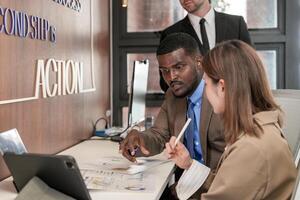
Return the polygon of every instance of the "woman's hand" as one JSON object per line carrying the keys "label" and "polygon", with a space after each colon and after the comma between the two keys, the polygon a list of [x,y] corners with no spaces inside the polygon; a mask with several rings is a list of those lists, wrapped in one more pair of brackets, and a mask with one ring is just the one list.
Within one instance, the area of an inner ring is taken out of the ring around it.
{"label": "woman's hand", "polygon": [[185,147],[181,142],[178,142],[176,146],[175,147],[175,143],[176,137],[172,136],[169,142],[165,144],[166,148],[166,151],[168,158],[174,161],[178,167],[182,168],[183,169],[188,169],[191,165],[193,160],[191,158],[188,151]]}

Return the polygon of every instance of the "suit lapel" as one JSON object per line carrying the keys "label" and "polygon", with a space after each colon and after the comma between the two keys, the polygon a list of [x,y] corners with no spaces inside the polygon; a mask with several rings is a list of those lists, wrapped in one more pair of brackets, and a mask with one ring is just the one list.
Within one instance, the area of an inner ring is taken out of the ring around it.
{"label": "suit lapel", "polygon": [[224,40],[226,31],[225,32],[226,28],[226,20],[225,22],[224,17],[222,17],[220,13],[215,11],[215,19],[216,35],[216,43],[219,43]]}
{"label": "suit lapel", "polygon": [[210,122],[213,112],[212,108],[206,97],[205,92],[204,90],[203,93],[202,104],[201,108],[200,127],[200,132],[201,144],[203,157],[205,164],[207,161],[207,151],[208,130]]}
{"label": "suit lapel", "polygon": [[[176,102],[175,107],[176,109],[174,127],[174,134],[177,138],[178,133],[179,134],[185,123],[186,119],[187,103],[186,98],[181,98]],[[184,138],[184,137],[183,136],[180,140],[182,143]]]}
{"label": "suit lapel", "polygon": [[197,42],[201,53],[203,53],[203,51],[204,51],[201,43],[196,32],[195,31],[188,17],[188,14],[183,20],[183,27],[182,32],[188,33],[189,34],[195,39],[196,39]]}

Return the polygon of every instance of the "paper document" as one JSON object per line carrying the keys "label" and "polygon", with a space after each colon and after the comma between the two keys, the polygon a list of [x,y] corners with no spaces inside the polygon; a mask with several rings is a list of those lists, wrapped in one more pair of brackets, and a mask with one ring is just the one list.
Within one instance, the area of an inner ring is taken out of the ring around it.
{"label": "paper document", "polygon": [[128,190],[133,191],[153,191],[155,184],[152,182],[156,180],[151,177],[151,175],[143,173],[147,170],[165,163],[170,161],[168,160],[155,159],[143,158],[138,158],[137,163],[133,163],[122,157],[101,157],[98,161],[91,163],[84,163],[80,164],[80,170],[84,179],[88,189],[95,189],[107,191],[121,191],[123,190],[128,192]]}
{"label": "paper document", "polygon": [[27,151],[19,134],[17,130],[18,129],[13,129],[0,133],[0,152],[2,155],[7,152],[9,152],[17,154],[22,154],[27,152]]}
{"label": "paper document", "polygon": [[123,157],[101,157],[103,158],[99,158],[99,160],[92,163],[84,163],[80,165],[80,169],[85,170],[92,170],[96,171],[101,170],[109,170],[115,172],[126,174],[135,174],[143,172],[147,170],[165,163],[170,162],[170,160],[155,159],[143,158],[137,158],[137,163],[133,163],[129,161]]}
{"label": "paper document", "polygon": [[200,188],[207,178],[210,172],[210,168],[209,168],[195,160],[193,160],[193,162],[191,166],[188,170],[185,170],[183,174],[180,178],[176,187],[176,191],[179,199],[181,200],[185,200],[189,198],[191,196]]}
{"label": "paper document", "polygon": [[112,192],[116,191],[121,192],[136,191],[153,192],[155,188],[154,187],[153,180],[156,180],[150,175],[145,175],[142,173],[132,175],[124,174],[116,172],[102,170],[96,171],[85,170],[81,170],[85,183],[88,189],[100,190]]}

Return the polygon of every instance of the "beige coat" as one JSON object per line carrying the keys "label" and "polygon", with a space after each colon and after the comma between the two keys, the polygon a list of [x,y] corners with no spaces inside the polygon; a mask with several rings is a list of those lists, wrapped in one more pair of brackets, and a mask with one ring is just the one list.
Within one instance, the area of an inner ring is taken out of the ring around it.
{"label": "beige coat", "polygon": [[[177,136],[180,132],[185,123],[186,119],[187,106],[187,102],[186,98],[178,98],[174,96],[170,90],[168,90],[165,96],[165,100],[162,105],[159,113],[156,119],[153,127],[148,130],[144,132],[143,136],[145,141],[145,145],[151,153],[151,156],[162,152],[165,147],[165,143],[168,142],[171,136]],[[203,158],[206,165],[211,168],[215,169],[224,150],[225,146],[223,128],[222,123],[217,115],[213,114],[212,108],[205,96],[203,95],[201,111],[200,124],[200,135]],[[183,136],[180,140],[183,141]]]}
{"label": "beige coat", "polygon": [[297,173],[291,152],[286,140],[282,137],[279,126],[281,117],[278,111],[269,111],[255,114],[254,117],[262,127],[264,132],[259,138],[243,135],[233,144],[227,147],[222,156],[218,165],[216,176],[208,192],[201,196],[201,200],[254,200],[258,199],[273,200],[282,200],[289,199],[292,193]]}

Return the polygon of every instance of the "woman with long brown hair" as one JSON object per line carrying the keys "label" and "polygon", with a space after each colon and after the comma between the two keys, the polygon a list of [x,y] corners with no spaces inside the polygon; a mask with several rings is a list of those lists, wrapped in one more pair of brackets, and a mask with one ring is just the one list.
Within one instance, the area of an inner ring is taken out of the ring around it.
{"label": "woman with long brown hair", "polygon": [[[282,122],[282,112],[279,106],[275,102],[270,89],[264,67],[255,50],[244,42],[236,40],[231,40],[219,44],[204,57],[202,63],[204,72],[205,88],[206,95],[214,110],[214,112],[221,115],[223,119],[225,132],[226,148],[220,160],[216,171],[214,180],[207,193],[202,194],[201,199],[210,199],[230,200],[237,199],[241,200],[250,199],[267,199],[271,200],[278,199],[289,199],[292,193],[296,175],[296,170],[290,150],[281,130]],[[190,166],[202,165],[190,158],[188,152],[181,143],[175,144],[175,139],[173,136],[168,144],[166,144],[166,149],[169,156],[180,167],[196,174],[195,167]]]}

